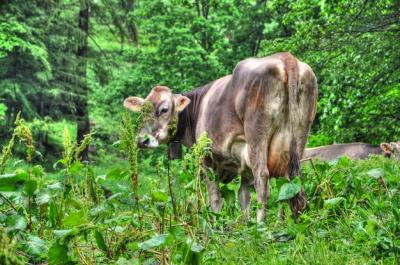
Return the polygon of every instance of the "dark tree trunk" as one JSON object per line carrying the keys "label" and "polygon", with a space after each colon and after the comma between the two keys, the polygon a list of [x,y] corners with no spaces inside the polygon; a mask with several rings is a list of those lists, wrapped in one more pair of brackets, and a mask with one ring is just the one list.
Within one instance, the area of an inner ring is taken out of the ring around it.
{"label": "dark tree trunk", "polygon": [[[81,1],[81,4],[79,14],[79,28],[83,36],[83,37],[78,46],[77,54],[79,62],[78,69],[78,95],[76,104],[77,116],[77,139],[79,143],[83,140],[84,136],[90,132],[89,112],[88,107],[88,88],[86,74],[87,76],[87,65],[88,45],[89,23],[89,5],[87,1]],[[81,154],[82,160],[88,160],[88,149],[86,148]]]}
{"label": "dark tree trunk", "polygon": [[[210,1],[208,0],[197,0],[195,3],[198,16],[202,16],[205,20],[209,20],[208,19],[210,8]],[[210,48],[209,37],[207,33],[208,32],[202,31],[201,34],[201,46],[202,46],[204,50],[208,51]]]}

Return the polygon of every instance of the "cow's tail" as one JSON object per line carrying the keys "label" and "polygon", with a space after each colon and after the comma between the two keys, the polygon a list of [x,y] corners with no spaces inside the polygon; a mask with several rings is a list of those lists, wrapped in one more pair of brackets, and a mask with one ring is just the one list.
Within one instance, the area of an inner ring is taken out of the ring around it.
{"label": "cow's tail", "polygon": [[297,109],[299,104],[297,100],[298,88],[299,72],[296,58],[295,58],[290,54],[286,54],[283,58],[287,74],[288,90],[288,114],[290,130],[290,143],[288,172],[289,178],[293,178],[294,176],[298,176],[300,171],[299,160],[299,152],[297,148],[297,142],[295,134],[295,129],[298,123]]}
{"label": "cow's tail", "polygon": [[[283,59],[284,61],[288,79],[287,81],[288,83],[288,114],[290,130],[290,148],[289,152],[288,175],[290,179],[300,175],[300,156],[299,151],[297,147],[297,141],[295,129],[299,124],[298,110],[299,106],[298,98],[299,82],[299,71],[297,61],[291,54],[285,54]],[[307,205],[307,202],[303,188],[300,193],[290,200],[289,202],[292,212],[295,217],[300,213],[304,211]]]}

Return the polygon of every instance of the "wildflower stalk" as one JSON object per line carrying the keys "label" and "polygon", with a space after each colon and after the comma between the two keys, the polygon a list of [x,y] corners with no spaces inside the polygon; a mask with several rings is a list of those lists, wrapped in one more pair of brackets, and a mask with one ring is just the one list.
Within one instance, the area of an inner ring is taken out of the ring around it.
{"label": "wildflower stalk", "polygon": [[[33,156],[35,152],[34,140],[33,139],[32,133],[30,129],[23,118],[21,118],[21,114],[20,111],[17,115],[15,123],[16,126],[14,130],[14,134],[23,142],[26,148],[27,157],[26,159],[29,165],[28,174],[28,181],[31,181],[32,175],[32,170]],[[31,232],[33,227],[32,222],[32,196],[30,193],[28,196],[28,217],[29,221],[28,224],[28,228]]]}
{"label": "wildflower stalk", "polygon": [[32,164],[33,156],[35,152],[35,148],[33,139],[32,134],[30,128],[26,125],[25,120],[20,117],[20,113],[18,113],[16,119],[15,123],[16,127],[14,131],[14,132],[18,137],[23,142],[26,147],[27,157],[27,161],[31,166]]}
{"label": "wildflower stalk", "polygon": [[196,143],[192,146],[191,151],[185,158],[185,164],[187,165],[191,163],[194,167],[193,171],[195,175],[195,186],[196,200],[197,198],[196,204],[197,220],[201,210],[201,206],[206,204],[201,188],[201,176],[203,172],[203,162],[206,157],[211,155],[211,149],[212,141],[208,137],[206,133],[202,133]]}
{"label": "wildflower stalk", "polygon": [[121,146],[122,148],[128,156],[128,160],[130,165],[131,177],[134,193],[134,197],[139,216],[139,223],[142,228],[142,217],[140,207],[139,189],[138,178],[138,148],[137,144],[136,139],[139,129],[143,128],[144,125],[150,122],[153,118],[153,106],[151,102],[145,101],[141,111],[134,124],[133,124],[130,113],[126,111],[122,119],[121,133],[120,137],[121,141]]}
{"label": "wildflower stalk", "polygon": [[13,146],[14,148],[16,134],[14,133],[13,133],[11,138],[9,141],[7,146],[3,148],[1,161],[0,164],[0,174],[4,174],[5,169],[8,161],[12,153]]}
{"label": "wildflower stalk", "polygon": [[171,199],[173,209],[174,219],[176,221],[177,221],[178,215],[176,207],[176,204],[172,188],[171,176],[170,169],[170,161],[167,161],[167,172],[168,186],[169,192]]}
{"label": "wildflower stalk", "polygon": [[128,160],[130,165],[131,174],[130,175],[133,186],[134,192],[134,197],[137,205],[139,201],[138,188],[138,173],[137,158],[138,154],[137,145],[135,139],[135,129],[132,123],[130,113],[126,112],[123,117],[122,122],[122,129],[121,142],[128,156]]}
{"label": "wildflower stalk", "polygon": [[67,190],[67,188],[70,183],[70,176],[69,169],[72,163],[73,155],[75,147],[76,146],[72,143],[70,133],[67,127],[64,127],[63,138],[63,151],[61,163],[63,164],[65,168],[64,180],[63,187],[64,185],[63,192],[63,199],[62,201],[64,202],[66,196]]}

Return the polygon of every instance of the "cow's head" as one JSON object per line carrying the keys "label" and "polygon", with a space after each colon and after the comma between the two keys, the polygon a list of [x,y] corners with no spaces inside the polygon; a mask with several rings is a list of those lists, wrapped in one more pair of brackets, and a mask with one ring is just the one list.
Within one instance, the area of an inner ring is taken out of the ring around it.
{"label": "cow's head", "polygon": [[394,158],[400,160],[400,141],[398,142],[384,143],[380,144],[380,146],[384,153],[385,157]]}
{"label": "cow's head", "polygon": [[[179,112],[181,112],[190,103],[190,99],[180,94],[173,94],[169,88],[164,86],[156,86],[151,91],[149,95],[144,99],[137,97],[129,97],[124,100],[124,106],[128,109],[135,112],[140,112],[146,108],[146,112],[142,114],[147,116],[144,121],[144,123],[140,129],[137,140],[140,148],[155,148],[160,144],[167,143],[170,138],[174,136],[172,130],[176,130],[176,120]],[[150,106],[150,108],[146,107],[146,104]],[[175,128],[171,130],[171,126]]]}

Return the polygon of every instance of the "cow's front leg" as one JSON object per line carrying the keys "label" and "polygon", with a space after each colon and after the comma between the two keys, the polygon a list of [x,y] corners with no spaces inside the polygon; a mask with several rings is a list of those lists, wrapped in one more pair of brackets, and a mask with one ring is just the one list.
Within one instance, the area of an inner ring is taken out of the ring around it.
{"label": "cow's front leg", "polygon": [[238,195],[241,208],[242,209],[245,220],[248,220],[249,215],[250,195],[249,187],[250,185],[250,180],[243,176],[241,178],[241,184],[240,186]]}
{"label": "cow's front leg", "polygon": [[218,181],[214,181],[210,180],[208,174],[206,174],[207,190],[208,190],[210,205],[213,212],[218,212],[221,210],[222,206],[222,201],[221,192],[219,188],[219,184]]}

